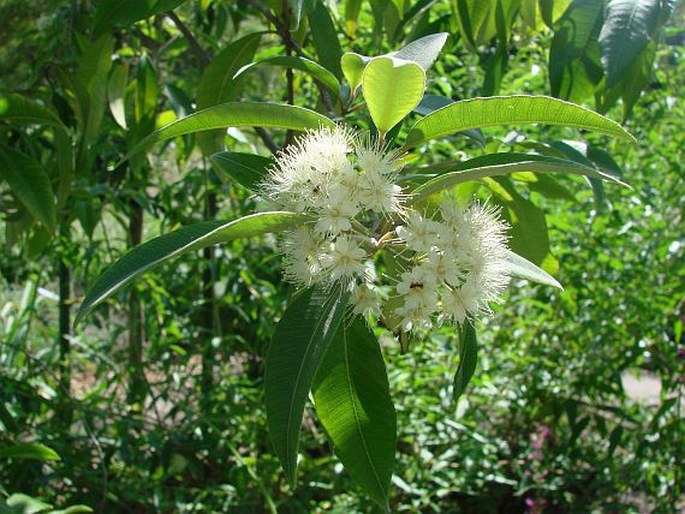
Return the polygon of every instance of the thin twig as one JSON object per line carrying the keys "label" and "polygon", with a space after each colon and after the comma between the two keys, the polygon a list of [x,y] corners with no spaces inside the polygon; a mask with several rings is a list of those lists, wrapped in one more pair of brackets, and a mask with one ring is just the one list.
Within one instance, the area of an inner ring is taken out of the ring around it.
{"label": "thin twig", "polygon": [[211,57],[209,53],[205,51],[180,18],[176,14],[174,11],[167,11],[165,14],[176,26],[183,35],[199,58],[203,66],[207,66],[211,62]]}
{"label": "thin twig", "polygon": [[278,146],[264,128],[260,127],[253,127],[256,132],[260,137],[264,143],[271,152],[271,153],[275,155],[279,153],[281,149]]}

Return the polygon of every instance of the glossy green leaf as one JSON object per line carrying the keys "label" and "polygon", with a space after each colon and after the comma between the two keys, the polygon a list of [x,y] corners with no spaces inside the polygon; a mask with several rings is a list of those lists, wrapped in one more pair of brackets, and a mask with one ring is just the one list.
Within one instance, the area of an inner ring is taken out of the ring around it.
{"label": "glossy green leaf", "polygon": [[553,277],[548,273],[533,263],[521,256],[507,249],[505,257],[508,271],[511,275],[520,278],[545,285],[549,285],[558,289],[563,290],[562,285]]}
{"label": "glossy green leaf", "polygon": [[423,96],[426,80],[425,73],[419,65],[411,61],[400,60],[390,57],[375,57],[367,64],[362,75],[362,88],[369,112],[380,133],[386,133],[409,114],[418,104]]}
{"label": "glossy green leaf", "polygon": [[463,395],[476,369],[477,361],[478,347],[475,329],[471,321],[466,321],[459,331],[459,363],[454,377],[453,386],[453,397],[455,402]]}
{"label": "glossy green leaf", "polygon": [[57,461],[61,460],[60,456],[52,449],[44,445],[36,443],[21,443],[6,447],[0,447],[0,458],[28,459],[46,461]]}
{"label": "glossy green leaf", "polygon": [[444,33],[433,34],[418,39],[407,44],[399,50],[388,55],[399,59],[412,61],[418,64],[426,72],[430,69],[447,41],[448,33]]}
{"label": "glossy green leaf", "polygon": [[444,165],[440,165],[441,173],[415,188],[411,193],[412,200],[416,201],[467,181],[500,175],[522,172],[549,173],[566,173],[583,175],[588,177],[602,179],[626,185],[616,176],[593,166],[589,166],[570,160],[548,156],[514,153],[498,153],[474,158],[466,161],[453,163],[445,170]]}
{"label": "glossy green leaf", "polygon": [[220,152],[211,156],[213,168],[223,181],[227,181],[231,179],[250,190],[257,191],[260,183],[264,179],[273,163],[272,159],[248,153],[228,152]]}
{"label": "glossy green leaf", "polygon": [[357,318],[350,324],[342,322],[317,373],[313,389],[313,396],[317,415],[333,445],[336,454],[354,480],[380,505],[387,508],[388,495],[395,457],[396,429],[396,414],[390,395],[385,363],[376,337],[361,318]]}
{"label": "glossy green leaf", "polygon": [[464,130],[494,126],[537,123],[548,125],[557,125],[589,130],[614,136],[635,143],[634,138],[617,123],[589,109],[551,97],[517,95],[499,97],[477,98],[460,101],[438,110],[416,122],[409,132],[404,146],[405,150],[430,140]]}
{"label": "glossy green leaf", "polygon": [[93,34],[100,34],[108,31],[113,27],[119,25],[127,25],[169,10],[173,10],[186,0],[100,0],[96,8],[93,30]]}
{"label": "glossy green leaf", "polygon": [[276,66],[294,69],[302,71],[309,75],[337,97],[339,94],[339,83],[335,75],[317,63],[304,57],[290,56],[274,56],[254,62],[240,70],[240,76],[249,71],[254,70],[259,66]]}
{"label": "glossy green leaf", "polygon": [[566,12],[570,4],[572,4],[574,0],[538,0],[539,2],[540,14],[545,23],[551,28]]}
{"label": "glossy green leaf", "polygon": [[63,124],[57,114],[52,110],[35,101],[18,94],[11,94],[6,96],[0,96],[0,119],[16,125],[49,125],[64,128]]}
{"label": "glossy green leaf", "polygon": [[310,31],[314,46],[317,54],[319,58],[319,62],[335,76],[339,79],[343,77],[341,66],[342,51],[338,37],[338,32],[334,24],[330,14],[324,2],[317,2],[315,9],[308,15]]}
{"label": "glossy green leaf", "polygon": [[255,236],[270,232],[279,232],[301,221],[302,215],[289,212],[262,212],[242,217],[233,221],[211,220],[190,225],[170,233],[152,239],[132,249],[102,273],[88,291],[76,317],[76,324],[99,303],[143,273],[181,255],[216,244],[223,243],[236,239]]}
{"label": "glossy green leaf", "polygon": [[598,39],[601,49],[602,61],[607,77],[607,84],[610,88],[622,77],[622,73],[630,66],[645,48],[653,36],[658,22],[661,2],[657,0],[607,0],[604,15],[604,22]]}
{"label": "glossy green leaf", "polygon": [[51,231],[56,224],[55,199],[49,176],[40,163],[31,157],[13,149],[0,147],[0,178],[8,183],[13,194],[30,214],[34,218]]}
{"label": "glossy green leaf", "polygon": [[[9,508],[5,512],[12,514],[34,514],[43,513],[52,509],[53,506],[29,495],[18,493],[14,493],[6,499],[5,503]],[[3,510],[4,506],[0,503],[0,513],[4,514]]]}
{"label": "glossy green leaf", "polygon": [[55,510],[50,512],[49,514],[77,514],[90,513],[94,512],[93,509],[85,505],[80,504],[78,505],[73,505],[65,509]]}
{"label": "glossy green leaf", "polygon": [[335,128],[335,123],[328,118],[314,111],[305,108],[289,105],[258,102],[229,102],[208,108],[178,120],[158,130],[142,141],[131,151],[130,155],[137,153],[158,142],[191,133],[230,127],[270,127],[297,130],[317,129],[321,127]]}
{"label": "glossy green leaf", "polygon": [[265,385],[267,421],[274,448],[290,483],[295,484],[300,430],[305,404],[316,373],[343,319],[349,296],[340,285],[330,287],[311,287],[299,293],[289,305],[283,317],[279,322],[266,358]]}

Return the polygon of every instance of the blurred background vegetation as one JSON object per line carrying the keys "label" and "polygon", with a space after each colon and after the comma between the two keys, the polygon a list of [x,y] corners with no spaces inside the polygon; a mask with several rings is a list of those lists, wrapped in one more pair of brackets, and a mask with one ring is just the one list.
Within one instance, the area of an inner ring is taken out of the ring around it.
{"label": "blurred background vegetation", "polygon": [[[632,188],[587,183],[579,178],[520,174],[506,183],[540,219],[528,229],[549,244],[538,261],[566,287],[563,292],[516,281],[494,316],[479,326],[480,362],[466,395],[454,406],[450,389],[457,358],[455,335],[445,328],[403,352],[388,335],[382,340],[401,433],[390,508],[399,512],[676,512],[683,508],[685,441],[682,406],[685,383],[685,179],[685,27],[683,2],[632,2],[659,6],[649,33],[621,73],[603,74],[598,44],[606,1],[346,1],[339,4],[212,0],[150,1],[112,11],[110,1],[0,0],[0,95],[19,93],[31,101],[18,116],[0,101],[0,228],[6,237],[0,268],[0,512],[46,512],[82,503],[97,512],[375,512],[377,507],[357,489],[337,463],[311,413],[305,414],[299,488],[291,491],[270,448],[263,405],[262,358],[288,295],[271,238],[235,242],[182,260],[148,275],[103,306],[75,332],[71,311],[98,273],[130,247],[190,221],[216,217],[229,219],[254,207],[257,200],[246,190],[215,175],[205,149],[217,145],[216,137],[185,136],[125,165],[118,162],[136,142],[156,128],[205,105],[235,98],[287,102],[335,112],[310,75],[265,65],[218,93],[212,89],[218,76],[232,77],[243,65],[276,55],[308,55],[342,79],[338,63],[341,49],[369,55],[386,52],[426,34],[448,31],[451,38],[430,75],[429,93],[457,99],[496,94],[550,94],[586,104],[624,123],[639,142],[633,147],[599,138],[588,142],[607,153],[591,159],[622,175]],[[523,151],[532,132],[543,148],[587,160],[589,147],[567,141],[571,131],[514,128],[485,134],[485,147]],[[218,141],[234,150],[265,155],[288,140],[289,134],[232,130]],[[34,174],[23,185],[13,172],[17,161],[46,171],[56,211],[26,208]],[[457,137],[430,145],[433,157],[483,152],[475,141]],[[368,125],[361,112],[347,118]],[[590,27],[581,42],[578,28]]]}

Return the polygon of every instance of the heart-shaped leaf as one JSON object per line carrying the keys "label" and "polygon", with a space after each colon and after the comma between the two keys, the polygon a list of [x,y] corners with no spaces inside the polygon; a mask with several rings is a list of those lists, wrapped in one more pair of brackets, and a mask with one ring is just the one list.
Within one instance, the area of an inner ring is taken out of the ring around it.
{"label": "heart-shaped leaf", "polygon": [[362,75],[362,82],[363,92],[370,114],[380,133],[385,134],[411,112],[422,99],[426,80],[425,73],[419,64],[391,57],[375,57],[367,64]]}

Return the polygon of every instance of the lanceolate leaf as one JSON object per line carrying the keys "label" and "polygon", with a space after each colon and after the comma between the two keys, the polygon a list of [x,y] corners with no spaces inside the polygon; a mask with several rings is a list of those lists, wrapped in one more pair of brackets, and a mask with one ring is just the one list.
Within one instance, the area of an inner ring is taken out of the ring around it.
{"label": "lanceolate leaf", "polygon": [[65,128],[60,119],[55,112],[32,100],[23,96],[16,94],[12,94],[5,96],[0,96],[0,119],[4,120],[16,125],[25,125],[29,124],[42,125],[49,125],[61,128]]}
{"label": "lanceolate leaf", "polygon": [[416,122],[409,132],[403,150],[411,148],[430,140],[464,130],[494,126],[536,123],[550,125],[558,125],[596,131],[634,142],[634,138],[618,124],[584,107],[550,97],[538,96],[514,95],[516,96],[477,98],[460,101],[438,110]]}
{"label": "lanceolate leaf", "polygon": [[281,212],[265,212],[249,215],[230,222],[211,220],[190,225],[173,232],[152,239],[132,249],[103,273],[89,289],[76,317],[75,325],[94,307],[125,285],[143,273],[174,258],[205,247],[237,239],[259,235],[269,232],[278,232],[302,220],[302,215],[285,211]]}
{"label": "lanceolate leaf", "polygon": [[257,190],[260,183],[265,177],[273,163],[272,159],[248,153],[228,152],[220,152],[210,156],[215,172],[226,182],[229,178],[234,180],[243,186],[253,191]]}
{"label": "lanceolate leaf", "polygon": [[373,333],[359,317],[350,324],[342,323],[317,373],[313,389],[313,394],[317,415],[333,444],[335,452],[349,474],[379,504],[387,508],[388,494],[395,456],[396,428],[396,415],[390,395],[386,369],[378,342]]}
{"label": "lanceolate leaf", "polygon": [[506,153],[488,155],[453,164],[450,168],[415,188],[411,194],[411,198],[415,201],[452,187],[460,183],[494,176],[519,172],[554,173],[567,173],[583,175],[591,178],[604,179],[625,185],[619,178],[597,168],[588,166],[569,160],[547,156],[528,154]]}
{"label": "lanceolate leaf", "polygon": [[50,230],[54,228],[56,220],[55,207],[55,199],[49,177],[39,162],[27,155],[12,149],[0,147],[0,179],[4,179],[8,183],[13,194],[32,216]]}
{"label": "lanceolate leaf", "polygon": [[646,47],[653,35],[657,25],[662,2],[658,0],[607,0],[604,22],[599,38],[602,56],[602,63],[607,76],[607,84],[610,88],[622,77],[622,73],[639,55]]}
{"label": "lanceolate leaf", "polygon": [[453,388],[453,397],[456,402],[464,392],[474,373],[477,363],[478,345],[474,326],[468,320],[460,330],[459,336],[459,362],[457,370],[455,374]]}
{"label": "lanceolate leaf", "polygon": [[549,285],[556,288],[563,290],[562,285],[548,273],[523,257],[509,250],[506,250],[506,257],[509,273],[513,276],[521,278],[545,285]]}
{"label": "lanceolate leaf", "polygon": [[342,78],[341,60],[342,54],[340,43],[338,39],[338,34],[330,14],[324,2],[317,2],[316,6],[313,11],[309,14],[309,25],[312,38],[320,63],[338,78]]}
{"label": "lanceolate leaf", "polygon": [[215,129],[231,127],[253,127],[251,126],[282,128],[296,130],[316,129],[322,127],[335,127],[335,123],[328,118],[314,111],[304,108],[290,105],[255,102],[229,102],[208,108],[171,123],[153,133],[142,141],[130,152],[131,156],[158,142],[191,133]]}
{"label": "lanceolate leaf", "polygon": [[60,456],[52,449],[39,443],[20,443],[8,447],[0,448],[0,458],[29,459],[48,461],[57,461],[61,460]]}
{"label": "lanceolate leaf", "polygon": [[267,422],[276,453],[291,484],[295,484],[299,436],[304,408],[315,374],[343,319],[349,295],[340,285],[328,288],[312,287],[304,290],[291,302],[276,329],[266,360],[265,378]]}
{"label": "lanceolate leaf", "polygon": [[244,67],[237,73],[235,78],[241,77],[246,73],[252,70],[256,70],[258,66],[277,66],[295,69],[306,72],[335,96],[339,96],[339,82],[335,75],[328,70],[317,63],[303,57],[291,56],[274,56],[257,61]]}

